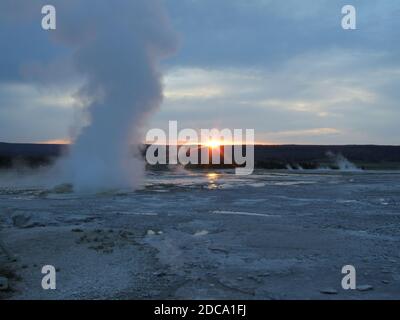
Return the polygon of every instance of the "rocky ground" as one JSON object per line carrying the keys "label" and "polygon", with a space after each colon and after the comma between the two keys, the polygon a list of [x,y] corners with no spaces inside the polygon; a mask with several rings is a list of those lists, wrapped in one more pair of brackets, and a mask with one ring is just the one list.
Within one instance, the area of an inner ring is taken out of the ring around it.
{"label": "rocky ground", "polygon": [[[202,173],[190,178],[177,175],[152,177],[142,190],[134,192],[122,191],[91,195],[77,195],[65,190],[47,190],[40,188],[2,188],[0,192],[1,245],[0,252],[0,298],[5,299],[273,299],[400,299],[400,191],[400,175],[396,173],[332,173],[306,174],[257,172],[253,177],[241,178],[224,174]],[[57,290],[43,290],[41,286],[41,268],[45,265],[54,265],[57,271]],[[351,264],[357,269],[357,289],[346,291],[341,288],[342,266]]]}

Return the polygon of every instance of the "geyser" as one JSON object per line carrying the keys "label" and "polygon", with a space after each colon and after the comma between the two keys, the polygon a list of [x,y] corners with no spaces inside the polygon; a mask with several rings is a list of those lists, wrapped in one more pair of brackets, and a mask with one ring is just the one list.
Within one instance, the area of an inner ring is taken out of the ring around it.
{"label": "geyser", "polygon": [[135,186],[143,168],[142,160],[135,159],[132,146],[139,144],[142,140],[141,128],[151,112],[158,108],[162,100],[162,85],[159,64],[161,60],[175,51],[176,38],[161,2],[157,0],[120,0],[116,2],[105,0],[68,1],[54,1],[57,11],[57,29],[54,34],[57,40],[71,47],[73,51],[76,70],[85,78],[85,84],[80,90],[78,96],[88,104],[86,111],[89,117],[89,125],[83,128],[74,140],[69,153],[61,162],[68,180],[73,184],[75,190],[89,191],[103,189]]}

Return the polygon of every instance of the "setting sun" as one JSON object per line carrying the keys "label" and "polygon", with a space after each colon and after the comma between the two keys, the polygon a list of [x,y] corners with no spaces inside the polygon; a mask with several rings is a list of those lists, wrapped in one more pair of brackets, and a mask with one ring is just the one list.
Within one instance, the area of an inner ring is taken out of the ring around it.
{"label": "setting sun", "polygon": [[215,140],[211,140],[206,143],[205,142],[205,146],[209,148],[214,149],[221,147],[222,143],[219,141]]}

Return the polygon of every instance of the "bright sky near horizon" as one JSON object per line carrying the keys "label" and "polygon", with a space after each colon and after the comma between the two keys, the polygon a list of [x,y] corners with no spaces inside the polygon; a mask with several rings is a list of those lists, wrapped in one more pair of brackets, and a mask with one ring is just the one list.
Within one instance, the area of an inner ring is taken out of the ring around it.
{"label": "bright sky near horizon", "polygon": [[[180,128],[248,128],[255,129],[257,143],[339,144],[399,144],[400,128],[400,2],[396,0],[375,1],[357,0],[283,0],[165,0],[172,24],[179,35],[179,49],[175,55],[164,62],[165,99],[160,110],[152,116],[148,128],[168,128],[168,120],[177,120]],[[0,4],[0,142],[36,142],[68,140],[77,125],[77,120],[85,104],[77,99],[76,93],[85,81],[72,68],[72,55],[69,49],[52,40],[47,32],[41,29],[40,22],[42,17],[39,8],[37,20],[19,19],[25,15],[19,11],[14,17],[15,8],[8,8],[5,1]],[[341,8],[350,2],[357,10],[357,30],[343,30],[341,26]],[[24,1],[14,0],[24,12]]]}

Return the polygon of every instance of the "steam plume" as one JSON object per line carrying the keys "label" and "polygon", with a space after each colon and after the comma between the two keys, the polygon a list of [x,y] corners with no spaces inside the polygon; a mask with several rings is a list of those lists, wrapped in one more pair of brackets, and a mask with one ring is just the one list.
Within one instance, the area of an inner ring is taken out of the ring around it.
{"label": "steam plume", "polygon": [[115,2],[107,0],[70,0],[57,2],[57,24],[56,39],[74,49],[74,63],[79,73],[85,77],[86,83],[79,92],[80,97],[89,102],[88,111],[90,122],[77,136],[64,165],[69,178],[77,190],[88,190],[109,187],[125,187],[134,185],[142,169],[142,163],[134,158],[131,146],[141,142],[141,128],[148,115],[159,106],[162,100],[162,88],[159,61],[174,51],[176,41],[165,12],[159,0],[120,0]]}

